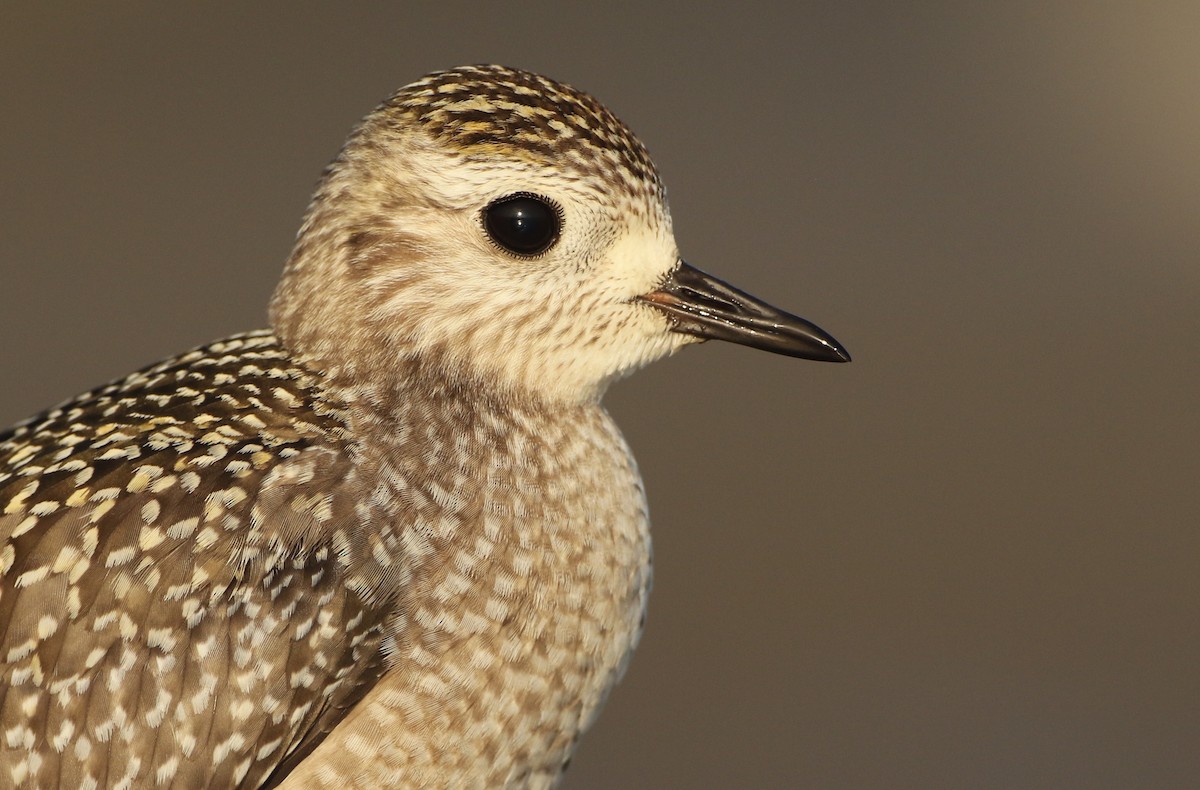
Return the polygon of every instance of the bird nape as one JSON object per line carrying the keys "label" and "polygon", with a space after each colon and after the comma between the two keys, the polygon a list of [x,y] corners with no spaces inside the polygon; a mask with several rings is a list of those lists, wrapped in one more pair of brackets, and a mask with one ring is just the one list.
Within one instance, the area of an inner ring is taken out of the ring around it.
{"label": "bird nape", "polygon": [[642,143],[595,98],[538,75],[492,65],[435,72],[399,91],[362,120],[319,184],[271,305],[271,329],[228,338],[145,369],[23,423],[0,439],[0,785],[36,788],[167,787],[548,787],[555,783],[638,642],[650,579],[648,520],[642,485],[624,440],[599,402],[609,382],[691,343],[716,338],[814,360],[850,360],[831,336],[682,262],[675,245],[661,181]]}

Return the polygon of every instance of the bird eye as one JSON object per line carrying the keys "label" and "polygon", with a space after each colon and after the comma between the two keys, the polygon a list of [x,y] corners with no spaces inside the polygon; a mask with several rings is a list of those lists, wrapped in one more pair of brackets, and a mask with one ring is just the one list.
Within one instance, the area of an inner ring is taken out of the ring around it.
{"label": "bird eye", "polygon": [[549,249],[558,240],[561,223],[561,209],[547,199],[530,193],[518,193],[494,200],[484,209],[483,218],[485,229],[493,241],[508,252],[524,257],[538,255]]}

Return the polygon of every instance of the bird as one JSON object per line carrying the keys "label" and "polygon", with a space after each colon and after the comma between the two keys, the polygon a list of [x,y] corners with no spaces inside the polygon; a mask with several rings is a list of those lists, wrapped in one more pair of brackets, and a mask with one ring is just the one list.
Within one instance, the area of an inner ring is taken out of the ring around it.
{"label": "bird", "polygon": [[28,788],[543,788],[557,785],[582,735],[625,670],[642,630],[652,574],[647,503],[635,460],[600,399],[611,383],[688,345],[717,338],[800,358],[844,363],[850,355],[830,334],[685,263],[676,246],[662,181],[643,144],[603,104],[573,87],[521,69],[481,64],[435,72],[396,91],[359,123],[319,181],[270,304],[269,327],[215,341],[93,390],[0,433],[0,786]]}

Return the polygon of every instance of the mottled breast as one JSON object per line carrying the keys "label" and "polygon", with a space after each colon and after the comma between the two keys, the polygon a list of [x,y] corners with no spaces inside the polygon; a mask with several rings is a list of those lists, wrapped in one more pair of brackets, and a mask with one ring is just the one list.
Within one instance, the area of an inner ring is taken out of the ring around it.
{"label": "mottled breast", "polygon": [[406,565],[403,601],[392,630],[398,642],[388,647],[391,669],[288,781],[285,787],[546,787],[553,783],[625,665],[640,632],[650,578],[650,550],[645,500],[635,464],[613,422],[598,405],[549,408],[492,398],[414,370],[405,380],[414,383],[372,415],[355,414],[355,435],[362,437],[364,460],[378,484],[364,518],[385,525],[381,539]]}

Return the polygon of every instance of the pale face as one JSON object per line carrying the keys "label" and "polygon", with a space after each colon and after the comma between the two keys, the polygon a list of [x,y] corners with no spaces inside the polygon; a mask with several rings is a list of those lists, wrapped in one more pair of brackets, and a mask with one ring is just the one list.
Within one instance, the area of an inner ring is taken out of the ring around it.
{"label": "pale face", "polygon": [[[344,228],[346,237],[368,227],[374,243],[357,253],[328,255],[292,268],[288,275],[305,275],[308,309],[320,323],[332,320],[342,335],[350,323],[380,340],[398,356],[436,352],[454,368],[502,389],[535,394],[547,400],[577,402],[598,399],[608,383],[697,339],[671,332],[668,317],[638,299],[660,285],[680,262],[667,208],[650,190],[635,196],[622,178],[605,179],[499,153],[484,161],[468,159],[416,134],[372,165],[370,176],[344,185],[358,194],[340,193],[341,210],[327,217]],[[532,256],[511,250],[489,232],[484,217],[490,205],[511,195],[528,195],[553,209],[558,233],[548,248]],[[311,302],[338,301],[337,309],[313,309]]]}

